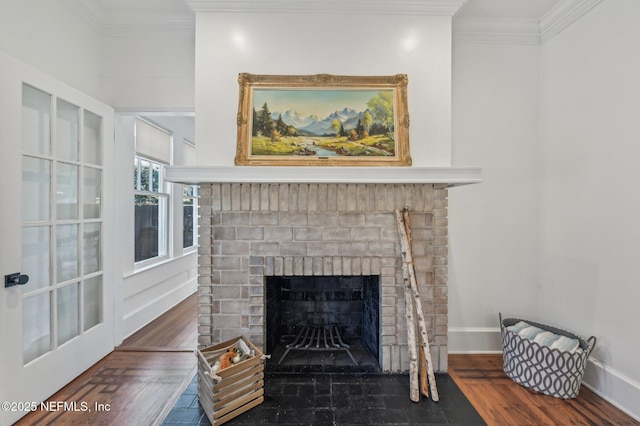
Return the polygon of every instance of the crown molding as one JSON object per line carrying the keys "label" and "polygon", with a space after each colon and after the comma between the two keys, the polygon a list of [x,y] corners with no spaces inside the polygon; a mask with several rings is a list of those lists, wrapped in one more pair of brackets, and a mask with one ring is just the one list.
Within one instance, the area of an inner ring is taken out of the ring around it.
{"label": "crown molding", "polygon": [[540,41],[539,24],[537,19],[509,19],[487,18],[454,18],[453,25],[453,42],[459,44],[505,44],[528,45],[539,45]]}
{"label": "crown molding", "polygon": [[103,31],[103,36],[111,38],[135,38],[156,37],[164,35],[195,37],[195,17],[189,18],[170,16],[157,15],[152,18],[141,16],[134,16],[122,17],[104,26]]}
{"label": "crown molding", "polygon": [[105,24],[107,21],[107,15],[105,11],[98,2],[90,2],[88,3],[77,0],[57,0],[60,5],[62,6],[74,15],[78,17],[93,30],[101,34],[105,31]]}
{"label": "crown molding", "polygon": [[259,0],[184,0],[196,12],[235,13],[336,13],[418,15],[453,16],[467,0],[396,0],[392,1],[384,0],[325,0],[321,2],[314,0],[274,0],[266,2]]}
{"label": "crown molding", "polygon": [[136,14],[126,13],[110,14],[97,2],[74,0],[56,0],[60,4],[101,36],[113,38],[133,38],[156,37],[162,35],[172,35],[194,37],[195,33],[195,15],[189,16],[177,16],[169,14]]}
{"label": "crown molding", "polygon": [[[325,13],[347,13],[362,14],[364,10],[369,14],[402,15],[453,16],[453,42],[461,44],[503,44],[540,45],[551,39],[602,2],[604,0],[562,0],[539,20],[531,19],[468,18],[454,16],[468,0],[326,0],[322,2],[314,0],[199,0],[183,0],[196,12],[231,13],[302,13],[306,14]],[[100,2],[77,0],[57,0],[57,2],[77,17],[94,31],[105,37],[118,38],[139,38],[165,36],[173,36],[194,38],[195,34],[195,12],[190,16],[175,16],[167,14],[134,14],[126,13],[110,14],[102,7]]]}
{"label": "crown molding", "polygon": [[561,32],[594,8],[600,4],[603,0],[562,0],[540,19],[540,33],[541,43],[543,44]]}

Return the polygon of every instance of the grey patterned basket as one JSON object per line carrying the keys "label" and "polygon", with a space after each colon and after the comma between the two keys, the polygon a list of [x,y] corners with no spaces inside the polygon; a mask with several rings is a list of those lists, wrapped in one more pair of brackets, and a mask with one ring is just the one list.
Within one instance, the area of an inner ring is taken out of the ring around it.
{"label": "grey patterned basket", "polygon": [[[578,395],[588,358],[596,343],[596,338],[593,336],[587,339],[565,330],[528,320],[516,318],[503,318],[500,313],[500,319],[503,351],[503,360],[504,372],[513,380],[521,385],[544,394],[564,399],[574,398]],[[582,350],[572,353],[541,345],[536,342],[522,337],[506,328],[514,325],[520,321],[524,321],[531,325],[556,334],[579,340],[579,346]]]}

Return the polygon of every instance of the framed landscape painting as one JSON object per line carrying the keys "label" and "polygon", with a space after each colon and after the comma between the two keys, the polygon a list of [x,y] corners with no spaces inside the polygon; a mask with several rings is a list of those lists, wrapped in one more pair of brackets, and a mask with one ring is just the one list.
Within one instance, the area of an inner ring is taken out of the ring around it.
{"label": "framed landscape painting", "polygon": [[236,165],[313,166],[411,166],[411,159],[409,149],[409,116],[407,108],[407,76],[403,74],[388,76],[340,76],[324,74],[312,75],[258,75],[243,73],[239,75],[239,96]]}

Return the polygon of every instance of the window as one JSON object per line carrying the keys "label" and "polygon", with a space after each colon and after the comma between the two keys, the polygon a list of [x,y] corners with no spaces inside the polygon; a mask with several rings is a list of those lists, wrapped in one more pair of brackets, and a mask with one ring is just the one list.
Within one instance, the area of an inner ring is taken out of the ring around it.
{"label": "window", "polygon": [[194,236],[197,236],[197,192],[198,188],[197,185],[183,185],[183,248],[193,247],[195,245]]}
{"label": "window", "polygon": [[168,226],[169,192],[162,179],[162,168],[170,163],[171,155],[171,135],[157,127],[141,119],[136,119],[135,132],[134,183],[135,222],[134,226],[135,244],[135,262],[142,262],[151,259],[166,257],[168,253]]}
{"label": "window", "polygon": [[167,217],[168,194],[159,190],[164,186],[161,180],[161,164],[136,156],[134,160],[134,173],[135,223],[134,227],[135,243],[135,263],[145,260],[166,255]]}
{"label": "window", "polygon": [[[196,237],[197,235],[197,207],[198,185],[183,185],[183,248],[186,249],[197,245]],[[195,143],[183,138],[182,164],[187,165],[195,165]]]}

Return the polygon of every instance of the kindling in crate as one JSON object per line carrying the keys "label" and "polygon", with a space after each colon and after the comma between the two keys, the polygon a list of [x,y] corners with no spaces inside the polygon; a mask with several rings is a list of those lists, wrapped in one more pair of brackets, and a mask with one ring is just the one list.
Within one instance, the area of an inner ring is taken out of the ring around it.
{"label": "kindling in crate", "polygon": [[256,406],[264,401],[264,362],[267,357],[243,335],[234,339],[211,346],[197,350],[198,364],[198,396],[200,403],[213,426],[220,425]]}

